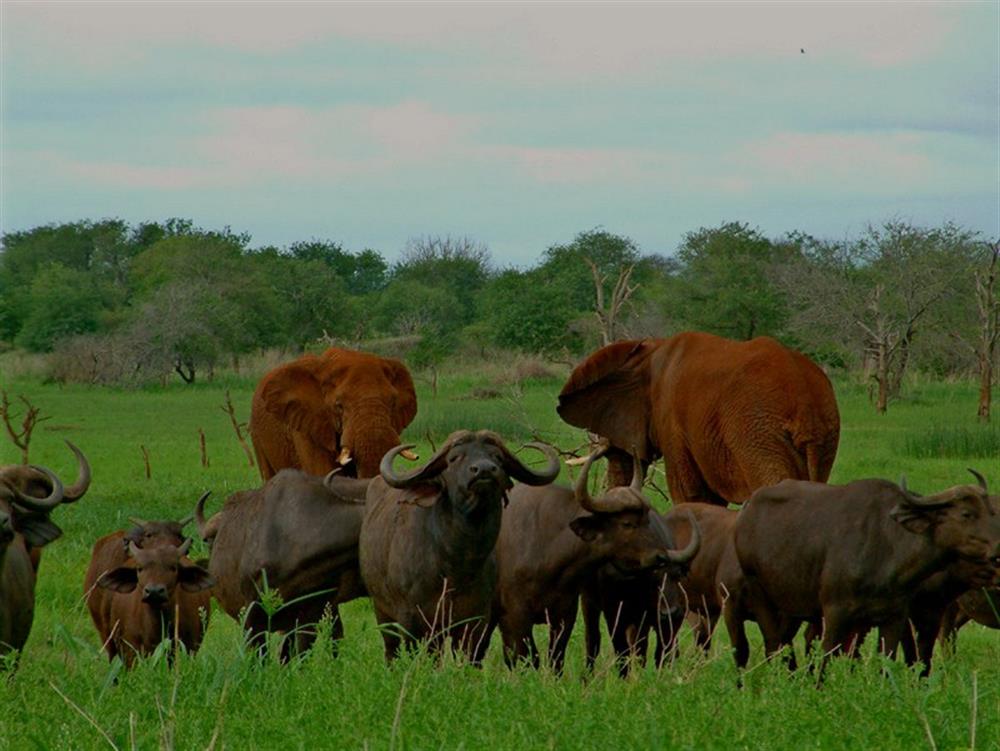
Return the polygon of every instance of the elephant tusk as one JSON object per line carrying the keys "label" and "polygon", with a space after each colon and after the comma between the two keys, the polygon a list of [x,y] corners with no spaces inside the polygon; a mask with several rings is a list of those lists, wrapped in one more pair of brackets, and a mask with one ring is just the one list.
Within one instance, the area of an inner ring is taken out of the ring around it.
{"label": "elephant tusk", "polygon": [[404,458],[411,461],[415,461],[419,460],[419,455],[415,452],[409,449],[405,449],[399,453]]}
{"label": "elephant tusk", "polygon": [[570,466],[578,466],[583,464],[587,461],[587,457],[575,457],[564,461],[565,465]]}
{"label": "elephant tusk", "polygon": [[349,464],[352,460],[351,452],[349,448],[345,447],[341,449],[341,450],[337,460],[339,464],[343,466]]}

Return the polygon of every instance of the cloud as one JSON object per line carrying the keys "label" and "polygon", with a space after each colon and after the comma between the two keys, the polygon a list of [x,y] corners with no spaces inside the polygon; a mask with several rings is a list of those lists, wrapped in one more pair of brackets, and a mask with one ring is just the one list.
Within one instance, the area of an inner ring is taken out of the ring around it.
{"label": "cloud", "polygon": [[[171,3],[159,2],[84,2],[70,3],[4,2],[8,41],[25,40],[16,48],[42,62],[47,55],[89,67],[107,68],[148,58],[157,48],[201,46],[268,56],[335,40],[457,54],[499,73],[505,70],[515,78],[558,78],[578,80],[664,70],[678,61],[716,61],[725,59],[795,57],[804,47],[810,58],[844,60],[877,67],[898,65],[935,55],[954,32],[960,8],[926,3],[868,3],[846,4],[806,3],[637,3],[441,4],[427,3],[396,4],[224,2]],[[469,72],[468,64],[454,73]]]}

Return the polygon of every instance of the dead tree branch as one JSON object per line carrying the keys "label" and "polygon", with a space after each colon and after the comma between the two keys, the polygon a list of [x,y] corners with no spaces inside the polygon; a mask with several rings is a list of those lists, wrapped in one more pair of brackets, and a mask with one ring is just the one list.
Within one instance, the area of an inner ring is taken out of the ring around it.
{"label": "dead tree branch", "polygon": [[50,416],[40,417],[40,408],[33,405],[27,397],[20,395],[19,399],[24,403],[26,410],[21,421],[20,431],[13,426],[17,418],[12,412],[9,398],[7,393],[4,389],[0,394],[0,417],[3,421],[8,436],[21,453],[21,464],[28,464],[29,458],[29,446],[34,429],[39,422],[50,419]]}

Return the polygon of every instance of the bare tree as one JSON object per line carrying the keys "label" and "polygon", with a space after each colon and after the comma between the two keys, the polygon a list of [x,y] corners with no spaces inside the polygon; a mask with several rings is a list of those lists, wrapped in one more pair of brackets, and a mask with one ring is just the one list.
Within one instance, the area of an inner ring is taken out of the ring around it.
{"label": "bare tree", "polygon": [[4,389],[0,394],[0,416],[11,440],[21,453],[21,463],[27,465],[29,460],[29,446],[34,429],[39,422],[49,419],[49,416],[40,417],[40,408],[36,407],[24,396],[20,394],[19,399],[23,402],[26,408],[19,431],[14,426],[14,422],[18,418],[12,413],[8,393]]}
{"label": "bare tree", "polygon": [[585,258],[586,263],[590,266],[595,287],[595,313],[600,329],[602,346],[606,346],[617,340],[622,327],[620,322],[622,309],[631,296],[638,288],[638,284],[630,285],[631,276],[635,268],[634,264],[627,265],[619,270],[618,278],[611,291],[610,298],[606,300],[604,287],[607,280],[607,275],[601,274],[596,264],[589,258]]}
{"label": "bare tree", "polygon": [[966,345],[976,359],[980,387],[977,414],[979,420],[985,422],[990,420],[994,368],[1000,346],[1000,241],[985,243],[986,251],[982,266],[973,271],[976,324],[972,335],[952,331],[952,337]]}

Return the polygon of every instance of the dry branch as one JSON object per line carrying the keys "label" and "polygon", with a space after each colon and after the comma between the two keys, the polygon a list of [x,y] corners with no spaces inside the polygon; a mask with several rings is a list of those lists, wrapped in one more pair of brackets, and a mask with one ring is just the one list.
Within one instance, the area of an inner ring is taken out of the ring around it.
{"label": "dry branch", "polygon": [[249,466],[253,467],[255,464],[253,453],[246,441],[243,431],[248,425],[244,422],[240,422],[236,416],[228,388],[225,393],[225,404],[219,408],[228,415],[237,439],[248,461]]}
{"label": "dry branch", "polygon": [[19,399],[23,402],[26,408],[19,431],[14,426],[14,421],[18,418],[12,413],[8,393],[4,389],[0,394],[0,414],[9,437],[14,444],[21,452],[21,463],[27,465],[29,460],[29,446],[34,429],[39,422],[50,419],[50,416],[40,417],[40,408],[34,406],[25,395],[20,395]]}

